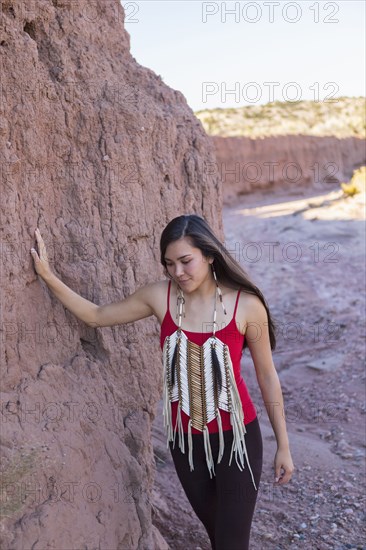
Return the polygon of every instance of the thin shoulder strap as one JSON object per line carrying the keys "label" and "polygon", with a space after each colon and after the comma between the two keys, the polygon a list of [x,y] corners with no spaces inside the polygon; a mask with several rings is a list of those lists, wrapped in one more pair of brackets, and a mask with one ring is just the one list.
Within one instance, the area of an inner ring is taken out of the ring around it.
{"label": "thin shoulder strap", "polygon": [[236,312],[237,308],[240,295],[241,290],[239,288],[238,292],[235,305],[233,317],[235,320]]}
{"label": "thin shoulder strap", "polygon": [[170,292],[171,284],[171,280],[169,280],[167,296],[167,309],[169,312],[170,304],[169,306],[170,302]]}

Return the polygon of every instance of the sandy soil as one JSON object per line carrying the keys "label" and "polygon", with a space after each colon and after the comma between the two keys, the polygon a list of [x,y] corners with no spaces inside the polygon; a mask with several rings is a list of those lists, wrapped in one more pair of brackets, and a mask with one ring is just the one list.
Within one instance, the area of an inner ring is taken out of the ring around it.
{"label": "sandy soil", "polygon": [[[242,356],[242,374],[257,409],[264,442],[264,466],[252,528],[251,548],[258,550],[303,549],[366,549],[364,494],[365,490],[365,314],[365,196],[345,198],[339,189],[316,194],[290,195],[276,191],[242,197],[235,207],[225,207],[224,220],[226,244],[264,294],[279,328],[273,359],[280,377],[285,403],[285,411],[292,455],[296,469],[290,482],[282,487],[273,487],[273,461],[276,448],[276,441],[262,400],[250,354],[247,348]],[[153,440],[157,469],[155,488],[153,495],[154,522],[173,550],[207,550],[211,549],[205,529],[195,515],[180,485],[170,456],[162,426],[161,402],[153,429]]]}

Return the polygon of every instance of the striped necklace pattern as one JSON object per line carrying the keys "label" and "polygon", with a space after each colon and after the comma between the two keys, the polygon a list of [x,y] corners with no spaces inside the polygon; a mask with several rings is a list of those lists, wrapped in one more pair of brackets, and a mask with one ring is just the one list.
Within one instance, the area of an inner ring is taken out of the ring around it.
{"label": "striped necklace pattern", "polygon": [[[233,433],[233,441],[229,464],[231,465],[233,452],[240,471],[244,468],[244,455],[247,462],[255,489],[257,489],[249,462],[245,442],[245,434],[244,413],[234,374],[229,347],[216,336],[216,303],[219,296],[225,315],[226,311],[222,299],[222,294],[215,277],[216,283],[215,304],[213,326],[213,334],[202,346],[190,341],[181,328],[182,316],[185,316],[184,309],[185,300],[183,291],[178,284],[179,294],[177,298],[178,319],[178,329],[164,340],[163,351],[163,409],[164,425],[167,435],[167,447],[172,440],[174,449],[177,429],[180,449],[184,453],[184,435],[181,417],[182,410],[190,417],[188,425],[188,458],[191,471],[194,469],[193,454],[192,427],[203,433],[206,460],[211,479],[215,472],[207,424],[216,417],[219,430],[219,452],[217,463],[221,461],[224,450],[224,442],[221,418],[219,409],[229,412]],[[173,433],[171,403],[178,401],[176,424]]]}

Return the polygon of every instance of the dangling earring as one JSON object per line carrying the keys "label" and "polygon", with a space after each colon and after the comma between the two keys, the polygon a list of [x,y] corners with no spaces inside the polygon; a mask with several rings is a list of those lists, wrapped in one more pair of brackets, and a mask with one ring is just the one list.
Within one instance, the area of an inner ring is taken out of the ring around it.
{"label": "dangling earring", "polygon": [[181,302],[182,306],[181,312],[183,317],[185,318],[185,302],[184,293],[180,286],[178,284],[178,288],[179,294],[177,294],[176,312],[176,318],[180,317],[179,316],[180,304]]}
{"label": "dangling earring", "polygon": [[212,261],[211,265],[212,271],[215,281],[217,290],[221,304],[223,308],[223,309],[225,316],[227,313],[226,309],[224,305],[222,296],[222,292],[218,284],[218,282],[215,270]]}

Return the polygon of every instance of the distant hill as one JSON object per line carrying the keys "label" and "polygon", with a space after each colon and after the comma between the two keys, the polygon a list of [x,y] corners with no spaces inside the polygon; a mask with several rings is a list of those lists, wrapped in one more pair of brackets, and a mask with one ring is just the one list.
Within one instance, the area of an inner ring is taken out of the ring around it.
{"label": "distant hill", "polygon": [[341,138],[354,136],[360,138],[365,137],[366,129],[365,117],[366,111],[366,100],[362,97],[340,97],[331,102],[305,100],[293,102],[285,102],[277,101],[268,103],[264,105],[253,105],[235,108],[222,108],[202,110],[195,112],[196,117],[201,121],[207,134],[221,137],[236,136],[242,136],[254,138],[283,135],[333,136]]}

